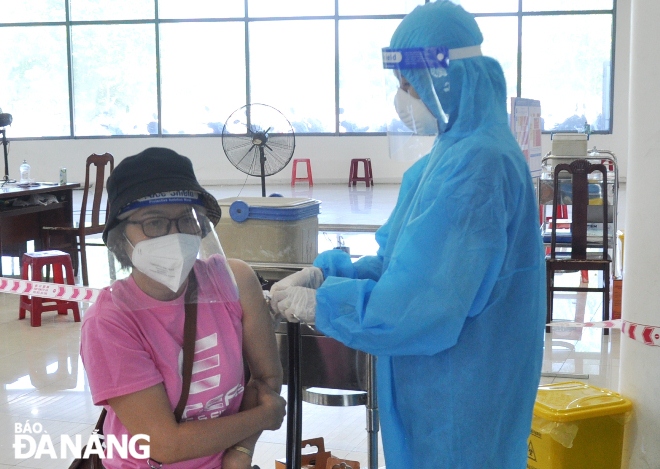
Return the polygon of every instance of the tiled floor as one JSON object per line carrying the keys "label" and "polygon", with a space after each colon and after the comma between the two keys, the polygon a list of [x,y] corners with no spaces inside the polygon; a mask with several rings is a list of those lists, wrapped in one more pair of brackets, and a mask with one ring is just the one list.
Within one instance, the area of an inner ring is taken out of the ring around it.
{"label": "tiled floor", "polygon": [[[51,437],[57,448],[58,436],[64,434],[85,436],[91,431],[100,411],[92,404],[84,370],[78,358],[80,323],[74,323],[72,317],[46,313],[39,328],[31,328],[28,320],[18,321],[18,296],[0,293],[0,432],[0,469],[12,467],[60,469],[68,467],[68,460],[38,459],[16,459],[13,447],[17,424],[40,424]],[[587,375],[579,380],[600,387],[618,390],[620,332],[616,330],[606,337],[600,329],[575,329],[555,327],[546,337],[543,372],[556,373],[557,377],[541,377],[541,383],[572,380],[571,375]],[[399,185],[378,185],[367,190],[361,182],[355,189],[341,185],[318,185],[311,188],[299,183],[295,188],[284,186],[268,187],[268,193],[277,192],[284,196],[312,197],[322,201],[319,222],[323,224],[349,224],[378,225],[384,222],[396,200]],[[367,450],[366,415],[364,407],[328,407],[304,403],[303,408],[303,438],[324,437],[327,450],[341,457],[359,461],[363,468],[367,467]],[[599,294],[558,294],[555,303],[555,319],[586,321],[601,319],[601,299]],[[277,431],[263,433],[256,449],[254,463],[265,469],[274,467],[274,460],[285,457],[286,431],[284,427]],[[104,248],[89,248],[91,287],[100,288],[110,283],[107,254]],[[344,240],[354,254],[372,253],[375,247],[372,234],[344,235]],[[209,188],[216,197],[258,196],[262,193],[260,186]],[[337,233],[328,233],[319,237],[319,249],[324,250],[337,244]],[[579,282],[579,274],[561,274],[556,280],[563,282]],[[3,272],[11,272],[11,259],[4,258]],[[380,452],[378,466],[386,464]],[[589,282],[597,282],[595,275]]]}

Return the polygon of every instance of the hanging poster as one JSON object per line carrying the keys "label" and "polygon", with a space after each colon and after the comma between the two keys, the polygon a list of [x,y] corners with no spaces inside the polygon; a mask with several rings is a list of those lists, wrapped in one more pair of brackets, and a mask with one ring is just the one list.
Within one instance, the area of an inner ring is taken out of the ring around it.
{"label": "hanging poster", "polygon": [[542,146],[541,141],[541,108],[540,101],[531,99],[511,97],[510,126],[513,133],[521,148],[529,167],[532,177],[536,177],[540,176],[541,172]]}

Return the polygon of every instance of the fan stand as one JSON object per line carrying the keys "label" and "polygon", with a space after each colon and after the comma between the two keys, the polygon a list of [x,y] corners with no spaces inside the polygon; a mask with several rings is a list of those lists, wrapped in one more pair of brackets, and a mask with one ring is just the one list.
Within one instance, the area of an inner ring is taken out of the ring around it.
{"label": "fan stand", "polygon": [[261,179],[262,193],[262,197],[266,197],[265,176],[265,161],[264,146],[260,144],[259,148],[260,154],[260,165],[261,173],[260,177]]}
{"label": "fan stand", "polygon": [[7,148],[6,129],[2,128],[0,131],[2,134],[2,143],[4,151],[4,176],[2,180],[2,186],[8,183],[12,183],[17,182],[9,178],[8,173],[9,175],[8,168],[8,152]]}
{"label": "fan stand", "polygon": [[258,132],[254,134],[252,141],[254,145],[259,146],[260,164],[260,168],[261,174],[260,174],[262,189],[262,197],[266,197],[265,174],[265,163],[266,159],[265,156],[264,147],[267,147],[268,134],[265,132]]}

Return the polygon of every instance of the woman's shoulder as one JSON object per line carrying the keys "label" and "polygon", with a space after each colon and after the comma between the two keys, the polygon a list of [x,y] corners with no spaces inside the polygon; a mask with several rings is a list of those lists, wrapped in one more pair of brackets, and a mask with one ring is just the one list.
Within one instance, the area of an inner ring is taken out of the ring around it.
{"label": "woman's shoulder", "polygon": [[241,259],[228,259],[229,265],[233,273],[239,293],[239,294],[243,299],[245,295],[251,296],[256,295],[260,298],[262,297],[262,286],[257,275],[251,266]]}
{"label": "woman's shoulder", "polygon": [[244,282],[254,276],[255,274],[252,268],[249,264],[242,260],[234,258],[228,258],[227,263],[235,277],[237,282]]}

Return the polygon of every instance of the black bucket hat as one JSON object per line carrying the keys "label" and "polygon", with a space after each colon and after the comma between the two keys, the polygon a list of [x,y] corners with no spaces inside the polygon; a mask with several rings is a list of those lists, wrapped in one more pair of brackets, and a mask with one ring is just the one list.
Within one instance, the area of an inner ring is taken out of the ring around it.
{"label": "black bucket hat", "polygon": [[192,164],[190,159],[166,148],[153,147],[147,149],[136,155],[125,158],[115,168],[108,178],[107,182],[108,204],[108,215],[106,224],[102,237],[107,244],[108,233],[121,222],[119,215],[124,207],[141,198],[168,191],[194,191],[199,193],[200,201],[206,210],[206,215],[215,226],[221,218],[221,209],[216,199],[199,184],[194,173]]}

